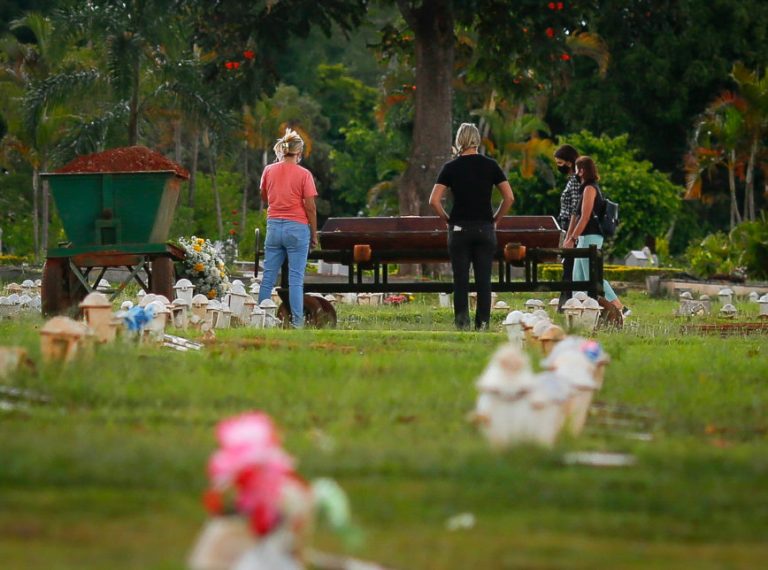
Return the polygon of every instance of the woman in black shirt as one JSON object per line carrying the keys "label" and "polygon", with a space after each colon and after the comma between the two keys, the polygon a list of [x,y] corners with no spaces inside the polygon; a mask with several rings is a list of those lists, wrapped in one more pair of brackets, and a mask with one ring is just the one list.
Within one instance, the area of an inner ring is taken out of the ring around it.
{"label": "woman in black shirt", "polygon": [[[455,143],[456,158],[443,165],[429,199],[430,206],[448,225],[448,247],[451,259],[454,283],[454,317],[457,328],[468,329],[470,324],[468,303],[469,281],[469,267],[473,267],[477,292],[477,305],[474,324],[476,330],[486,330],[490,319],[491,301],[491,277],[493,258],[497,247],[495,226],[509,210],[514,201],[514,195],[503,171],[495,161],[478,153],[481,140],[480,134],[475,124],[463,123],[457,131]],[[453,206],[449,215],[442,206],[442,199],[446,190],[450,188],[453,199]],[[497,186],[502,196],[502,202],[494,213],[491,200],[493,186]]]}

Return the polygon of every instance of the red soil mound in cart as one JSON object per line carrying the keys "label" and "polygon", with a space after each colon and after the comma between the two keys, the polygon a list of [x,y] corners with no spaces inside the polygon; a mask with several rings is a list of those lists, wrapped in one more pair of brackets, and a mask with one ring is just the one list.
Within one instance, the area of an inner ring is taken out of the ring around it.
{"label": "red soil mound in cart", "polygon": [[189,179],[189,172],[180,165],[159,153],[144,146],[132,146],[111,149],[103,152],[80,156],[54,172],[59,174],[68,173],[93,173],[128,172],[172,171],[180,178]]}

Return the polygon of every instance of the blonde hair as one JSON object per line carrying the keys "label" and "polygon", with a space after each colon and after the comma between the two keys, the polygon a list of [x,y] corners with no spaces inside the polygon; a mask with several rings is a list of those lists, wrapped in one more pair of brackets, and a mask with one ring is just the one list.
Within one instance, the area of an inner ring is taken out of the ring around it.
{"label": "blonde hair", "polygon": [[284,136],[276,141],[276,143],[273,149],[276,155],[276,161],[281,161],[286,156],[300,155],[302,153],[304,145],[304,141],[298,133],[290,128],[286,128]]}
{"label": "blonde hair", "polygon": [[459,155],[467,149],[480,146],[481,142],[481,136],[477,127],[472,123],[462,123],[459,127],[456,134],[454,149],[454,154]]}

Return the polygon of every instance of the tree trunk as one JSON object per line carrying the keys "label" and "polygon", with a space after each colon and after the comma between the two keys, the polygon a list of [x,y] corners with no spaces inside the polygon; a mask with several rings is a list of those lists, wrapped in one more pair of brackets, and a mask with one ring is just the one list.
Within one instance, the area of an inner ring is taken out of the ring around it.
{"label": "tree trunk", "polygon": [[209,165],[211,180],[211,187],[214,198],[216,213],[218,236],[219,241],[224,239],[223,222],[221,204],[220,198],[217,185],[216,165],[215,154],[215,145],[211,144],[208,148]]}
{"label": "tree trunk", "polygon": [[40,171],[39,167],[33,167],[33,174],[32,184],[33,188],[33,211],[32,215],[33,227],[34,251],[36,261],[39,261],[40,257],[40,217],[39,206],[40,184]]}
{"label": "tree trunk", "polygon": [[137,57],[133,67],[132,89],[129,107],[129,146],[135,146],[138,142],[138,115],[139,99],[140,61],[138,57]]}
{"label": "tree trunk", "polygon": [[173,121],[174,137],[174,159],[177,164],[181,164],[182,160],[183,149],[182,138],[182,121],[180,120]]}
{"label": "tree trunk", "polygon": [[401,215],[418,215],[428,212],[428,197],[441,166],[450,156],[452,132],[452,89],[454,54],[454,21],[450,0],[423,0],[419,8],[414,8],[405,0],[397,0],[400,11],[415,34],[416,73],[414,99],[414,117],[412,143],[407,167],[401,180],[399,191],[399,210]]}
{"label": "tree trunk", "polygon": [[189,192],[188,197],[188,205],[190,208],[194,208],[195,200],[196,180],[196,176],[198,168],[200,135],[196,128],[193,131],[191,156],[190,167]]}
{"label": "tree trunk", "polygon": [[747,165],[745,179],[745,190],[743,210],[743,220],[754,221],[756,216],[754,204],[754,170],[758,144],[758,140],[754,139],[751,144],[750,153]]}
{"label": "tree trunk", "polygon": [[[49,212],[50,196],[48,179],[43,179],[41,187],[41,240],[40,244],[42,256],[45,256],[48,248],[49,219],[50,215]],[[41,169],[45,169],[45,163],[41,163]]]}
{"label": "tree trunk", "polygon": [[243,152],[243,161],[244,179],[243,194],[241,208],[240,233],[244,232],[246,224],[247,218],[246,214],[248,206],[248,191],[250,182],[249,177],[248,145],[244,145]]}
{"label": "tree trunk", "polygon": [[731,231],[738,223],[741,223],[741,217],[738,208],[736,192],[735,175],[735,151],[732,151],[730,163],[728,165],[729,193],[730,191],[730,227]]}

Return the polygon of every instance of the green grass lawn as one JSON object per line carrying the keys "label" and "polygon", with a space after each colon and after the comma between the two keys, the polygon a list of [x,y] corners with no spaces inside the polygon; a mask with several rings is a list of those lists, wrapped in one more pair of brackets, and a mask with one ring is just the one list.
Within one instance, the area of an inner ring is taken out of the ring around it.
{"label": "green grass lawn", "polygon": [[[37,366],[0,382],[47,396],[47,401],[0,406],[0,569],[180,569],[206,516],[199,498],[206,485],[205,462],[215,446],[213,428],[218,419],[256,408],[270,413],[282,428],[286,449],[298,458],[300,472],[308,478],[333,476],[350,495],[355,521],[365,532],[365,542],[349,554],[403,569],[592,568],[760,568],[768,555],[768,336],[724,337],[680,335],[681,321],[671,317],[676,303],[629,293],[634,314],[623,332],[601,332],[597,336],[612,358],[596,410],[579,440],[563,440],[553,451],[526,447],[495,454],[465,418],[475,400],[474,380],[505,336],[500,330],[482,334],[453,332],[450,311],[437,308],[436,296],[398,308],[340,306],[338,330],[258,331],[243,329],[220,331],[215,343],[197,354],[115,343],[65,367],[44,365],[39,359],[38,320],[0,321],[0,344],[26,346]],[[608,469],[564,464],[565,452],[595,450],[631,453],[638,459],[634,467]],[[445,520],[460,513],[473,513],[475,527],[451,532]],[[323,550],[343,552],[338,539],[320,531],[314,545]],[[755,320],[758,306],[742,304],[743,320]],[[525,296],[500,296],[520,308]]]}

